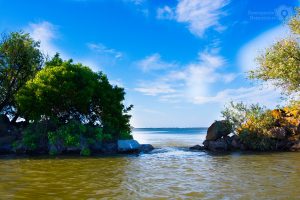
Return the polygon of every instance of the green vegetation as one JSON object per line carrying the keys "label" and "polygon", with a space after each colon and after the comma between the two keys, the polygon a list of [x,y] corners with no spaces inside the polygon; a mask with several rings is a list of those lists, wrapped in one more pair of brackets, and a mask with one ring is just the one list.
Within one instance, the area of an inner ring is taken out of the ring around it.
{"label": "green vegetation", "polygon": [[[226,107],[222,114],[225,119],[229,121],[234,131],[234,133],[238,135],[242,143],[246,145],[249,149],[265,151],[266,150],[276,150],[282,141],[286,144],[291,144],[300,139],[300,105],[299,101],[291,101],[290,104],[284,107],[272,110],[267,109],[258,105],[252,105],[248,106],[242,103],[232,103]],[[275,44],[266,50],[264,54],[258,57],[258,63],[260,64],[258,68],[249,72],[249,78],[271,83],[282,89],[288,98],[298,97],[300,89],[300,78],[299,74],[300,68],[300,46],[299,42],[300,32],[300,10],[297,15],[290,21],[289,25],[295,36],[279,41]]]}
{"label": "green vegetation", "polygon": [[15,122],[19,116],[18,110],[16,107],[15,96],[18,91],[23,87],[28,80],[32,79],[35,75],[41,68],[43,64],[44,59],[42,54],[39,49],[39,42],[34,41],[29,35],[21,32],[15,32],[8,35],[3,35],[0,44],[0,112],[13,117],[12,121]]}
{"label": "green vegetation", "polygon": [[[12,123],[20,128],[14,134],[22,139],[14,142],[14,148],[24,148],[30,152],[38,151],[49,146],[56,146],[50,150],[50,154],[57,154],[61,149],[57,146],[80,148],[80,155],[88,155],[91,153],[90,146],[98,142],[107,141],[114,141],[120,139],[132,139],[129,121],[131,116],[127,113],[132,109],[132,105],[127,108],[123,103],[125,94],[124,89],[110,84],[106,75],[101,72],[93,72],[90,68],[79,63],[74,63],[71,59],[66,61],[62,60],[58,53],[51,59],[44,63],[44,57],[39,49],[39,42],[34,41],[29,35],[21,32],[15,32],[4,36],[0,46],[0,114],[10,117]],[[16,119],[22,119],[24,122],[18,124]]]}
{"label": "green vegetation", "polygon": [[269,81],[276,86],[282,88],[285,93],[289,94],[300,91],[300,78],[299,74],[300,68],[300,47],[299,43],[300,31],[300,9],[297,16],[292,19],[289,24],[290,28],[295,35],[277,42],[277,43],[267,49],[265,53],[258,58],[258,60],[260,67],[255,70],[250,71],[249,77],[252,79],[256,79],[265,81]]}

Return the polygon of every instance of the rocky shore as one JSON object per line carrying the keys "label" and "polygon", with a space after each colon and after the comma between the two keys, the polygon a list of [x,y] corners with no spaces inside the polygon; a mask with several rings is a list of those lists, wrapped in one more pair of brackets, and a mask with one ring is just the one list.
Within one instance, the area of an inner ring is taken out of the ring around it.
{"label": "rocky shore", "polygon": [[[241,138],[237,135],[232,134],[230,130],[226,126],[226,121],[224,120],[222,121],[216,121],[208,128],[206,138],[202,145],[196,145],[190,148],[190,150],[210,151],[215,152],[240,151],[253,151],[253,149],[243,142],[242,142]],[[271,133],[273,137],[274,141],[274,151],[300,151],[300,140],[291,140],[287,133],[285,129],[281,127],[275,127],[271,129]]]}
{"label": "rocky shore", "polygon": [[82,154],[84,148],[89,150],[88,155],[99,154],[126,154],[147,153],[151,152],[155,148],[149,144],[140,144],[135,140],[120,140],[108,142],[97,142],[92,144],[88,143],[86,138],[82,137],[80,139],[80,145],[72,146],[67,146],[62,142],[58,142],[51,144],[47,141],[40,141],[37,148],[33,151],[31,150],[20,142],[18,142],[22,140],[22,131],[26,125],[24,122],[20,122],[13,125],[5,115],[0,115],[0,155],[12,154],[25,155],[56,155],[73,154],[78,155]]}

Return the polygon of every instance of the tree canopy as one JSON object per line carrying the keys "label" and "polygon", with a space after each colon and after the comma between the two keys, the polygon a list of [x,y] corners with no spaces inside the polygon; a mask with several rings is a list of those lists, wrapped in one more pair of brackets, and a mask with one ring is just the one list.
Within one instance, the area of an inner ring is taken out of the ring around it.
{"label": "tree canopy", "polygon": [[75,65],[71,60],[63,61],[57,53],[54,58],[46,63],[44,68],[38,72],[34,78],[30,80],[21,88],[16,97],[18,107],[22,115],[26,119],[37,121],[44,119],[55,119],[63,123],[67,123],[72,120],[80,121],[81,123],[102,126],[105,133],[110,134],[116,138],[123,132],[130,132],[130,127],[129,123],[130,115],[127,114],[131,107],[126,108],[123,103],[125,93],[124,89],[110,84],[106,76],[102,73],[95,73],[89,68],[79,63]]}
{"label": "tree canopy", "polygon": [[266,50],[265,53],[257,58],[260,67],[254,70],[250,71],[249,77],[252,79],[257,79],[265,81],[270,81],[278,87],[281,87],[285,93],[289,94],[300,91],[300,47],[298,38],[300,37],[300,11],[298,11],[298,14],[290,21],[289,26],[294,35],[280,41],[275,44]]}
{"label": "tree canopy", "polygon": [[14,117],[14,120],[16,120],[18,116],[17,111],[15,105],[15,95],[23,86],[27,81],[34,77],[37,71],[41,69],[43,62],[43,56],[39,49],[39,42],[34,41],[30,36],[31,35],[21,32],[14,32],[7,35],[5,34],[2,35],[2,40],[0,43],[0,113],[9,114]]}

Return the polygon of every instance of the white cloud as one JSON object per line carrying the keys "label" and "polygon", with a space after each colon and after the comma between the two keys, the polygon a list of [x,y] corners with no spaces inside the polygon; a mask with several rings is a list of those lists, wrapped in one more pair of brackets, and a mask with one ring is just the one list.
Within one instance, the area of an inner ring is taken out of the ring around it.
{"label": "white cloud", "polygon": [[93,59],[86,57],[79,57],[75,58],[73,57],[68,54],[60,48],[59,47],[59,46],[55,44],[55,40],[59,38],[58,36],[60,35],[58,30],[58,26],[55,25],[47,21],[42,21],[44,22],[36,23],[30,23],[23,29],[27,32],[30,33],[31,37],[35,40],[40,42],[40,48],[42,52],[50,58],[56,54],[57,53],[59,53],[61,58],[66,60],[72,58],[74,58],[74,62],[79,62],[84,64],[85,65],[90,67],[94,71],[99,71],[99,64]]}
{"label": "white cloud", "polygon": [[280,99],[280,92],[273,87],[264,85],[266,86],[260,87],[262,88],[256,87],[242,87],[234,89],[226,89],[222,91],[219,91],[216,95],[212,96],[199,96],[194,99],[194,103],[196,104],[215,103],[227,103],[231,101],[238,102],[242,101],[247,104],[254,104],[259,103],[266,106],[270,107],[274,107],[282,102]]}
{"label": "white cloud", "polygon": [[175,63],[169,63],[162,60],[160,54],[156,53],[155,54],[148,56],[142,60],[141,60],[137,62],[136,61],[136,65],[140,68],[145,72],[156,70],[160,70],[167,69],[177,66],[176,65]]}
{"label": "white cloud", "polygon": [[265,49],[269,47],[277,41],[286,37],[292,33],[290,31],[287,25],[281,25],[265,32],[258,36],[241,48],[238,54],[238,63],[242,71],[248,71],[257,67],[258,67],[256,60],[257,57],[264,52]]}
{"label": "white cloud", "polygon": [[146,95],[157,96],[164,101],[174,102],[174,100],[178,101],[186,99],[189,101],[194,102],[194,98],[200,96],[204,96],[209,94],[211,85],[217,82],[223,83],[227,83],[231,81],[235,78],[235,74],[223,73],[218,72],[221,67],[225,66],[226,62],[224,58],[218,55],[206,52],[201,52],[197,61],[184,66],[181,66],[182,70],[176,70],[160,75],[162,76],[153,82],[147,81],[142,82],[135,90],[142,93]]}
{"label": "white cloud", "polygon": [[157,11],[157,16],[155,16],[159,19],[168,19],[170,20],[175,18],[175,14],[174,10],[170,7],[169,6],[165,6],[161,8],[158,8]]}
{"label": "white cloud", "polygon": [[189,29],[192,33],[196,35],[201,37],[208,28],[213,28],[219,31],[223,30],[224,28],[219,21],[221,16],[225,15],[225,12],[221,10],[230,2],[227,0],[217,0],[213,1],[209,0],[203,0],[199,1],[191,0],[181,0],[178,4],[176,9],[177,17],[177,21],[180,22],[188,23]]}
{"label": "white cloud", "polygon": [[117,59],[122,58],[123,54],[120,52],[114,49],[106,47],[106,46],[101,43],[96,43],[98,44],[92,43],[88,43],[87,45],[89,49],[96,52],[100,54],[103,54],[110,55]]}
{"label": "white cloud", "polygon": [[174,19],[181,23],[186,23],[190,32],[199,37],[201,37],[204,35],[205,31],[211,28],[219,32],[223,31],[227,27],[220,23],[221,17],[227,14],[224,10],[224,7],[229,4],[230,0],[213,0],[215,1],[209,0],[179,0],[179,2],[175,8],[171,8],[165,5],[163,8],[158,8],[157,13],[157,19]]}
{"label": "white cloud", "polygon": [[136,5],[140,5],[146,2],[146,0],[124,0],[122,1],[132,3]]}
{"label": "white cloud", "polygon": [[42,42],[40,44],[40,48],[43,53],[49,55],[49,56],[53,56],[56,52],[60,52],[58,48],[53,44],[53,40],[57,38],[58,36],[57,30],[56,26],[55,26],[49,22],[45,21],[38,23],[29,23],[29,24],[25,29],[26,32],[30,33],[31,36],[34,40]]}
{"label": "white cloud", "polygon": [[145,95],[151,96],[155,96],[163,94],[167,94],[176,92],[176,90],[172,88],[171,87],[170,85],[162,82],[157,81],[159,82],[151,83],[141,83],[139,87],[135,88],[135,92],[136,91],[143,93]]}

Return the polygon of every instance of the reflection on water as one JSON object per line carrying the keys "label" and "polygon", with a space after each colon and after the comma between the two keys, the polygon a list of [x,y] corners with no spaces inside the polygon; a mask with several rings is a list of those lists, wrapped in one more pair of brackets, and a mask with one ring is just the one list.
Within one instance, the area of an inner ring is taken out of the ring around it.
{"label": "reflection on water", "polygon": [[95,157],[91,158],[60,157],[55,159],[43,158],[0,158],[0,199],[123,199],[255,199],[300,199],[300,193],[300,161],[298,153],[247,154],[234,153],[223,155],[214,155],[201,152],[189,152],[186,147],[196,144],[202,138],[201,131],[197,134],[192,133],[176,132],[160,134],[156,133],[148,140],[151,135],[150,131],[144,134],[142,130],[133,134],[138,138],[142,138],[144,143],[154,142],[156,147],[160,147],[151,154],[136,156]]}

